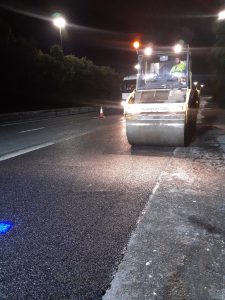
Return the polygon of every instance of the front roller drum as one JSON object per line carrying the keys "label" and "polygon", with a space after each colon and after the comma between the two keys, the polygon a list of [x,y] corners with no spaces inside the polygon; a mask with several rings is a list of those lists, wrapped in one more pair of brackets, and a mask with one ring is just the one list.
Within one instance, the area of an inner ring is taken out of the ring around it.
{"label": "front roller drum", "polygon": [[126,131],[128,142],[132,145],[145,145],[168,146],[184,146],[185,142],[185,115],[173,117],[170,116],[157,118],[143,119],[137,119],[133,120],[127,119],[126,122]]}

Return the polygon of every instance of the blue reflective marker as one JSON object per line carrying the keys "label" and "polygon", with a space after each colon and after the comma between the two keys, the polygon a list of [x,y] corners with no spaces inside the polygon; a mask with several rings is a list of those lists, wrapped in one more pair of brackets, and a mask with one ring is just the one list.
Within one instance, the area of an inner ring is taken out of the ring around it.
{"label": "blue reflective marker", "polygon": [[2,235],[6,233],[13,227],[13,223],[12,223],[9,221],[0,221],[0,235]]}

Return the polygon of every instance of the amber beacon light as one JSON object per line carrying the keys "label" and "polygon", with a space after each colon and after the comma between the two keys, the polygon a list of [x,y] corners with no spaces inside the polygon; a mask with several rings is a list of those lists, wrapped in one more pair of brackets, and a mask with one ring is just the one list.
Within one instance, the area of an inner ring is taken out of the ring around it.
{"label": "amber beacon light", "polygon": [[138,41],[134,41],[133,44],[133,46],[137,51],[140,47],[140,42]]}

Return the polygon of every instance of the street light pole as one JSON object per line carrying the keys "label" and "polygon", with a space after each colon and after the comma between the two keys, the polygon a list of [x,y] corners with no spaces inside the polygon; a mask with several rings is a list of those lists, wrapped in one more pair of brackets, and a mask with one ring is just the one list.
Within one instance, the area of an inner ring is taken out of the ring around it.
{"label": "street light pole", "polygon": [[60,38],[60,42],[61,48],[63,51],[63,47],[62,34],[62,30],[66,25],[66,20],[62,17],[55,17],[53,20],[53,24],[57,27],[59,28]]}
{"label": "street light pole", "polygon": [[62,27],[59,27],[60,35],[60,41],[61,49],[63,50],[62,37]]}

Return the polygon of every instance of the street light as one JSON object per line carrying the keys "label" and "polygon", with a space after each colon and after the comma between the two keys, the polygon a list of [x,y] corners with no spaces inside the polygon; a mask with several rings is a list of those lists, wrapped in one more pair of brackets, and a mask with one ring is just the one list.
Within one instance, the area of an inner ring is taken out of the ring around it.
{"label": "street light", "polygon": [[63,17],[59,16],[57,18],[56,16],[53,20],[53,24],[57,27],[59,28],[60,35],[60,39],[61,49],[63,49],[62,42],[62,30],[66,25],[66,21]]}
{"label": "street light", "polygon": [[225,10],[223,10],[219,12],[218,15],[218,20],[220,20],[218,21],[225,20]]}

